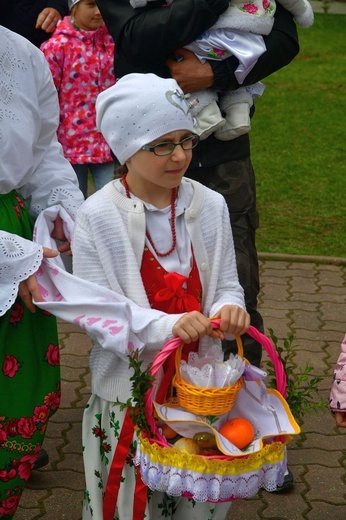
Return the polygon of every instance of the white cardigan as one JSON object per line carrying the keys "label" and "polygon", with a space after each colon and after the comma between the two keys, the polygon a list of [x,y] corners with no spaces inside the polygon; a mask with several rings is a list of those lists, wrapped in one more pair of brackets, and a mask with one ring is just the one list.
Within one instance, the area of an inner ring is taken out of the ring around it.
{"label": "white cardigan", "polygon": [[[75,275],[113,290],[125,296],[134,303],[135,308],[141,307],[146,316],[147,326],[137,333],[139,340],[146,345],[141,354],[145,364],[151,362],[154,356],[172,336],[172,328],[181,315],[170,315],[151,310],[141,278],[140,269],[145,240],[146,219],[143,203],[137,200],[127,198],[116,189],[116,182],[112,182],[86,200],[79,210],[76,220],[72,242],[73,256],[73,270]],[[184,214],[185,223],[193,248],[203,288],[202,311],[206,316],[214,316],[224,304],[233,304],[245,308],[243,291],[238,280],[233,241],[228,210],[223,196],[189,179],[182,179],[182,188],[189,182],[193,188],[193,194],[191,202]],[[90,365],[92,376],[92,392],[109,401],[119,400],[126,401],[130,395],[130,388],[128,363],[113,351],[104,349],[96,342],[91,354]],[[205,337],[201,345],[208,346],[214,341]],[[132,320],[131,329],[136,328],[136,323]]]}

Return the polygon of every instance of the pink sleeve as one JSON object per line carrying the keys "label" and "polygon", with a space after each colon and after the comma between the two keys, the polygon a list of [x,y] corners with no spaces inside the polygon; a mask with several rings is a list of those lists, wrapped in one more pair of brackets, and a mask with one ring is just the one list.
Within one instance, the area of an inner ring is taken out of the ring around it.
{"label": "pink sleeve", "polygon": [[59,92],[61,84],[62,79],[64,58],[64,53],[62,45],[55,41],[51,38],[42,44],[40,48],[44,54],[47,61],[49,65],[50,70],[53,77],[54,83],[57,90]]}
{"label": "pink sleeve", "polygon": [[332,411],[346,411],[346,334],[341,345],[341,352],[339,356],[334,369],[334,373],[332,386],[330,392],[329,406]]}

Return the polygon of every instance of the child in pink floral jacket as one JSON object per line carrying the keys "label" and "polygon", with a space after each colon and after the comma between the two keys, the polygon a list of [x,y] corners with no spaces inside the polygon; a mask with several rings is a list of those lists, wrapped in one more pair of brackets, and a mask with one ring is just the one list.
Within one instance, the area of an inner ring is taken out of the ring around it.
{"label": "child in pink floral jacket", "polygon": [[341,344],[341,352],[334,368],[334,373],[333,382],[330,393],[329,405],[331,410],[334,415],[337,427],[341,427],[346,428],[346,334]]}
{"label": "child in pink floral jacket", "polygon": [[105,184],[114,179],[114,164],[109,147],[102,135],[97,131],[96,124],[95,104],[98,94],[115,83],[114,66],[114,41],[104,25],[102,17],[94,0],[69,0],[70,15],[63,18],[58,24],[51,38],[42,44],[41,48],[49,64],[59,97],[60,111],[60,122],[58,130],[58,138],[63,148],[65,156],[69,160],[77,175],[81,191],[87,196],[88,171],[91,172],[96,189],[100,189]]}
{"label": "child in pink floral jacket", "polygon": [[[240,61],[235,73],[238,82],[241,86],[247,75],[252,69],[261,55],[267,50],[262,35],[268,35],[272,29],[276,7],[275,0],[230,0],[229,8],[222,14],[214,25],[204,32],[199,38],[184,47],[195,53],[202,63],[207,60],[223,60],[233,55]],[[213,133],[217,139],[225,141],[232,140],[250,131],[250,110],[253,104],[253,99],[261,96],[264,90],[264,85],[260,82],[255,84],[241,87],[236,90],[219,93],[211,89],[191,93],[189,99],[193,107],[192,113],[195,118],[195,129],[201,140],[206,138]],[[280,4],[292,14],[298,24],[304,27],[310,27],[313,22],[313,12],[308,0],[278,0]],[[137,8],[142,7],[152,0],[129,0],[132,7]],[[183,59],[185,52],[179,50],[177,59]],[[168,0],[166,4],[170,4],[173,0]]]}

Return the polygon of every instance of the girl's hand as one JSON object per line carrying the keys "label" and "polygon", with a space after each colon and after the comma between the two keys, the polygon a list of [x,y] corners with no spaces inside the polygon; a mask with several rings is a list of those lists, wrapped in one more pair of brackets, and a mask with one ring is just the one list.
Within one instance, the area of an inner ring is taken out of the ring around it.
{"label": "girl's hand", "polygon": [[58,215],[55,220],[54,222],[54,226],[53,230],[51,234],[52,238],[61,242],[61,243],[58,248],[59,253],[65,253],[69,256],[73,255],[72,254],[70,244],[65,235],[62,218]]}
{"label": "girl's hand", "polygon": [[[37,279],[35,274],[30,276],[19,284],[18,295],[22,298],[23,302],[30,312],[35,313],[35,305],[33,302],[33,300],[40,302],[44,301],[41,294]],[[44,247],[43,250],[43,257],[48,258],[56,257],[59,253],[51,249]]]}
{"label": "girl's hand", "polygon": [[219,312],[215,317],[220,318],[219,335],[220,339],[224,339],[224,334],[242,335],[247,331],[250,325],[250,317],[247,311],[238,306],[234,305],[224,305]]}
{"label": "girl's hand", "polygon": [[335,412],[334,415],[337,427],[346,428],[346,412]]}
{"label": "girl's hand", "polygon": [[187,344],[198,340],[202,338],[207,335],[212,335],[212,328],[210,320],[201,313],[197,311],[192,311],[185,314],[177,321],[172,330],[173,335],[179,337],[183,342]]}

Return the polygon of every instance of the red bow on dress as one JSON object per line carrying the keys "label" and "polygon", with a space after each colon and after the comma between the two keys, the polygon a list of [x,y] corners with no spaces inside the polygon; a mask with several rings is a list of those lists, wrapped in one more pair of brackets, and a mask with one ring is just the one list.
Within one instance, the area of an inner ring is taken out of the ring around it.
{"label": "red bow on dress", "polygon": [[174,272],[165,274],[163,278],[166,285],[166,287],[160,290],[155,294],[154,299],[157,302],[170,301],[169,305],[166,312],[170,314],[178,314],[195,310],[200,311],[200,304],[196,297],[187,293],[183,287],[188,278],[178,273]]}

